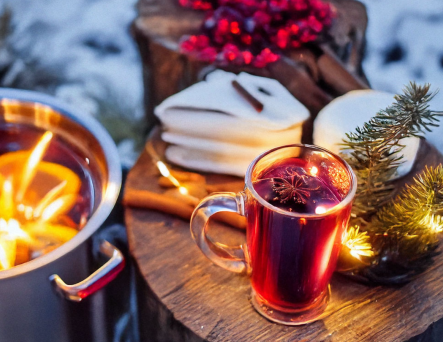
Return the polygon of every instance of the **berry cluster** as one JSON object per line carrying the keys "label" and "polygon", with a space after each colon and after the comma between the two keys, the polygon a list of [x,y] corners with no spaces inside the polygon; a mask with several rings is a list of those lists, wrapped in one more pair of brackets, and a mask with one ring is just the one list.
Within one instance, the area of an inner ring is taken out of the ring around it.
{"label": "berry cluster", "polygon": [[185,37],[181,43],[181,51],[193,56],[202,61],[221,64],[249,65],[260,68],[279,59],[280,54],[286,50],[299,47],[314,40],[327,29],[331,26],[335,11],[331,4],[318,0],[178,0],[182,6],[206,11],[206,16],[202,25],[202,34]]}

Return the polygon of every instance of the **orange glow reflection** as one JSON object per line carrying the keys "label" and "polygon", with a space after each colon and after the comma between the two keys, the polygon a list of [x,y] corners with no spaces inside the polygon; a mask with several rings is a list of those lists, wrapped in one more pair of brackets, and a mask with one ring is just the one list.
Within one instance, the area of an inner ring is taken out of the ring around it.
{"label": "orange glow reflection", "polygon": [[77,233],[77,229],[58,223],[59,219],[68,213],[76,203],[81,182],[77,175],[67,168],[57,164],[42,161],[53,137],[53,133],[45,132],[32,151],[19,151],[6,153],[0,156],[0,266],[0,270],[4,270],[31,259],[31,253],[36,252],[39,256],[49,240],[56,245],[67,241]]}

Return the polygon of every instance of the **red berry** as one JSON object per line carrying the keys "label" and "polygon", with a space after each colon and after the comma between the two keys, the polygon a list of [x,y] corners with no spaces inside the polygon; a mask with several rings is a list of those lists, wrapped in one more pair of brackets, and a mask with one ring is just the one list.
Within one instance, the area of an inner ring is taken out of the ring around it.
{"label": "red berry", "polygon": [[181,41],[180,46],[181,51],[185,53],[190,53],[194,51],[195,47],[195,36],[191,36],[191,37]]}
{"label": "red berry", "polygon": [[208,11],[202,26],[202,34],[185,38],[180,45],[181,51],[190,54],[203,61],[213,63],[229,63],[237,65],[250,65],[260,68],[278,60],[280,53],[284,50],[299,47],[306,43],[314,41],[330,26],[335,15],[335,8],[329,3],[320,0],[179,0],[180,5],[187,7]]}
{"label": "red berry", "polygon": [[213,47],[207,47],[203,49],[197,54],[198,59],[204,62],[207,62],[212,63],[216,60],[217,54],[217,50]]}
{"label": "red berry", "polygon": [[247,51],[243,51],[242,53],[245,64],[248,65],[252,62],[253,56],[251,52]]}
{"label": "red berry", "polygon": [[196,36],[195,44],[197,49],[202,49],[207,47],[210,43],[209,39],[207,36],[203,35],[198,35],[200,36]]}
{"label": "red berry", "polygon": [[299,26],[295,24],[292,24],[290,27],[291,33],[294,35],[298,34],[300,29],[299,30]]}
{"label": "red berry", "polygon": [[260,68],[267,66],[268,64],[276,61],[279,59],[279,55],[272,53],[269,48],[266,48],[261,51],[259,55],[257,55],[253,61],[253,66]]}
{"label": "red berry", "polygon": [[179,3],[181,6],[191,8],[195,10],[208,10],[212,9],[212,4],[210,1],[202,0],[179,0]]}
{"label": "red berry", "polygon": [[238,60],[238,59],[242,57],[242,55],[240,51],[236,45],[230,43],[226,43],[228,44],[225,44],[222,51],[224,59],[229,62],[233,62]]}
{"label": "red berry", "polygon": [[279,48],[284,49],[287,47],[289,35],[287,31],[284,29],[279,29],[277,33],[276,40],[276,44]]}
{"label": "red berry", "polygon": [[294,9],[297,11],[304,11],[308,9],[308,5],[305,1],[301,0],[302,1],[297,1],[294,5]]}
{"label": "red berry", "polygon": [[239,34],[240,32],[239,23],[234,21],[230,23],[230,32],[235,35]]}
{"label": "red berry", "polygon": [[229,23],[227,19],[222,19],[218,22],[217,29],[218,33],[223,35],[229,32]]}
{"label": "red berry", "polygon": [[271,16],[267,13],[263,11],[258,11],[253,14],[253,18],[256,23],[261,26],[268,25],[271,21]]}
{"label": "red berry", "polygon": [[300,41],[296,40],[292,40],[294,41],[291,41],[291,46],[294,48],[298,48],[302,46],[300,45],[302,45]]}
{"label": "red berry", "polygon": [[251,35],[247,34],[245,34],[241,36],[241,41],[246,45],[251,45],[252,41],[252,39]]}
{"label": "red berry", "polygon": [[315,17],[311,15],[308,19],[308,24],[311,29],[317,33],[319,33],[322,31],[323,27],[323,26]]}

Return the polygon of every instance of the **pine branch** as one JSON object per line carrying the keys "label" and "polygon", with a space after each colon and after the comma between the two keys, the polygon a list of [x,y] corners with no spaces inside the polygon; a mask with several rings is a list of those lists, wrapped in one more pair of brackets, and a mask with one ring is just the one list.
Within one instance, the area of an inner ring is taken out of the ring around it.
{"label": "pine branch", "polygon": [[406,185],[405,189],[387,206],[378,211],[376,218],[372,224],[372,230],[381,233],[389,233],[394,231],[404,235],[409,235],[426,234],[432,232],[440,232],[443,228],[443,224],[440,226],[436,217],[443,215],[443,168],[441,164],[437,168],[427,167],[423,173],[414,178],[414,182],[410,185]]}
{"label": "pine branch", "polygon": [[408,262],[421,259],[434,250],[436,245],[438,244],[437,233],[443,231],[443,219],[441,215],[443,214],[443,168],[441,164],[436,168],[427,168],[423,173],[416,177],[411,185],[407,185],[405,189],[388,205],[380,210],[378,212],[368,228],[371,234],[383,236],[386,243],[379,248],[385,248],[391,257],[394,253],[397,260],[408,260]]}
{"label": "pine branch", "polygon": [[357,193],[355,198],[352,215],[353,219],[358,218],[366,223],[370,216],[392,199],[394,187],[391,181],[402,161],[403,156],[401,152],[404,147],[400,144],[401,139],[412,136],[421,137],[425,131],[430,131],[432,127],[438,126],[439,118],[443,113],[429,110],[429,102],[436,94],[430,92],[430,85],[419,86],[412,82],[404,90],[404,94],[394,96],[396,102],[384,110],[377,113],[375,117],[361,127],[356,128],[355,132],[347,134],[343,144],[343,151],[351,150],[350,154],[343,154],[345,158],[356,173],[358,181]]}

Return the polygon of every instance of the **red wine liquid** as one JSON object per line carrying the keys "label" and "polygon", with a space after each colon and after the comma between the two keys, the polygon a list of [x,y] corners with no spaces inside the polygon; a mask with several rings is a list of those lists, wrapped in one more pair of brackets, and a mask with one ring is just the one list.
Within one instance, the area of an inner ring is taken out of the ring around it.
{"label": "red wine liquid", "polygon": [[[314,304],[325,292],[335,267],[341,244],[341,237],[348,222],[351,204],[328,215],[327,211],[341,202],[344,196],[343,191],[335,187],[329,171],[317,166],[310,165],[305,160],[297,158],[288,158],[282,160],[261,172],[253,183],[254,188],[259,195],[274,207],[281,209],[282,213],[264,206],[254,199],[248,200],[248,244],[252,269],[252,285],[257,294],[271,306],[284,309],[301,309]],[[324,216],[315,218],[303,217],[303,214],[319,214],[327,212]],[[289,213],[300,213],[299,217],[294,217]]]}

